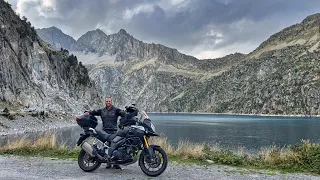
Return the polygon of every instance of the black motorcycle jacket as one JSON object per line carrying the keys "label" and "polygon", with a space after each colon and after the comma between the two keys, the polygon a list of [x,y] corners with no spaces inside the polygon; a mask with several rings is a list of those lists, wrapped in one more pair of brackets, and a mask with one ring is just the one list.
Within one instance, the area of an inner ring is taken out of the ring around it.
{"label": "black motorcycle jacket", "polygon": [[116,107],[112,106],[111,107],[109,111],[106,107],[105,107],[101,109],[90,111],[89,112],[90,115],[99,116],[101,117],[103,124],[103,129],[106,130],[111,130],[116,131],[117,129],[117,120],[119,116],[124,117],[125,113],[120,109]]}

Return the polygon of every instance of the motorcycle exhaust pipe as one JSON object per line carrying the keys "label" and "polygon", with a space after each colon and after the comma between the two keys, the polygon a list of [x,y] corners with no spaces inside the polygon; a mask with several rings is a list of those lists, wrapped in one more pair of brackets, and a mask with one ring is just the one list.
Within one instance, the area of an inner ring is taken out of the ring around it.
{"label": "motorcycle exhaust pipe", "polygon": [[96,156],[101,160],[103,160],[103,157],[97,153],[98,152],[94,149],[93,148],[89,143],[85,142],[84,142],[81,147],[82,149],[92,157],[96,157]]}

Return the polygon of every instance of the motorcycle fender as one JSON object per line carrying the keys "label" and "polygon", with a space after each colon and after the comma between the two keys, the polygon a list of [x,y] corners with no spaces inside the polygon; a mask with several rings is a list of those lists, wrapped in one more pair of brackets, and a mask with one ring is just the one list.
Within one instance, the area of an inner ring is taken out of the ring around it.
{"label": "motorcycle fender", "polygon": [[85,134],[85,135],[82,134],[78,140],[77,142],[77,146],[80,146],[84,140],[90,136],[89,134]]}

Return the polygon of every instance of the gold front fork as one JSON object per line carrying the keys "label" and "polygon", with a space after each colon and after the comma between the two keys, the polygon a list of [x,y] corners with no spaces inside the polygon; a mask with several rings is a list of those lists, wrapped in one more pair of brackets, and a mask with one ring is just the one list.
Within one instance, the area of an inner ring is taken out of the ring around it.
{"label": "gold front fork", "polygon": [[145,135],[144,138],[144,139],[146,147],[149,148],[150,145],[149,138],[148,139]]}

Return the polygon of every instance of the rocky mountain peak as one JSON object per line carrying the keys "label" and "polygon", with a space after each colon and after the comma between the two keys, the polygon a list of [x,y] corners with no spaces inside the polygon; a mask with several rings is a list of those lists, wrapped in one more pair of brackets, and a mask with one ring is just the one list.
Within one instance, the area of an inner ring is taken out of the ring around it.
{"label": "rocky mountain peak", "polygon": [[59,50],[62,48],[70,50],[72,50],[76,49],[76,40],[72,37],[64,33],[58,28],[54,26],[51,26],[53,27],[38,29],[36,29],[37,33],[45,42],[49,42],[52,46],[58,50]]}
{"label": "rocky mountain peak", "polygon": [[320,13],[317,13],[306,17],[302,22],[303,24],[307,23],[311,23],[315,22],[315,21],[319,23],[320,21]]}
{"label": "rocky mountain peak", "polygon": [[58,35],[58,33],[66,35],[66,34],[63,33],[62,30],[61,30],[55,26],[50,26],[52,27],[44,28],[38,28],[35,30],[42,32],[57,33]]}
{"label": "rocky mountain peak", "polygon": [[89,52],[95,53],[100,52],[102,48],[103,50],[104,42],[107,36],[102,30],[98,29],[90,31],[89,31],[80,37],[77,41],[78,49],[76,50],[80,51]]}
{"label": "rocky mountain peak", "polygon": [[117,33],[109,35],[109,39],[113,39],[120,42],[124,40],[126,41],[130,40],[134,40],[139,41],[136,39],[125,30],[124,29],[120,29]]}
{"label": "rocky mountain peak", "polygon": [[282,49],[289,46],[300,45],[304,46],[308,49],[309,53],[318,48],[320,39],[320,13],[312,15],[307,17],[300,23],[292,25],[273,35],[265,41],[255,50],[249,55],[252,57],[257,57],[264,53],[269,51]]}
{"label": "rocky mountain peak", "polygon": [[41,29],[46,29],[53,32],[60,32],[58,33],[62,32],[61,33],[63,32],[58,28],[54,26],[47,28],[43,28]]}
{"label": "rocky mountain peak", "polygon": [[120,29],[118,33],[121,34],[127,35],[128,34],[124,29]]}
{"label": "rocky mountain peak", "polygon": [[88,40],[93,41],[101,39],[103,39],[107,36],[102,30],[98,29],[94,30],[89,31],[80,37],[77,41],[78,42],[86,41]]}

